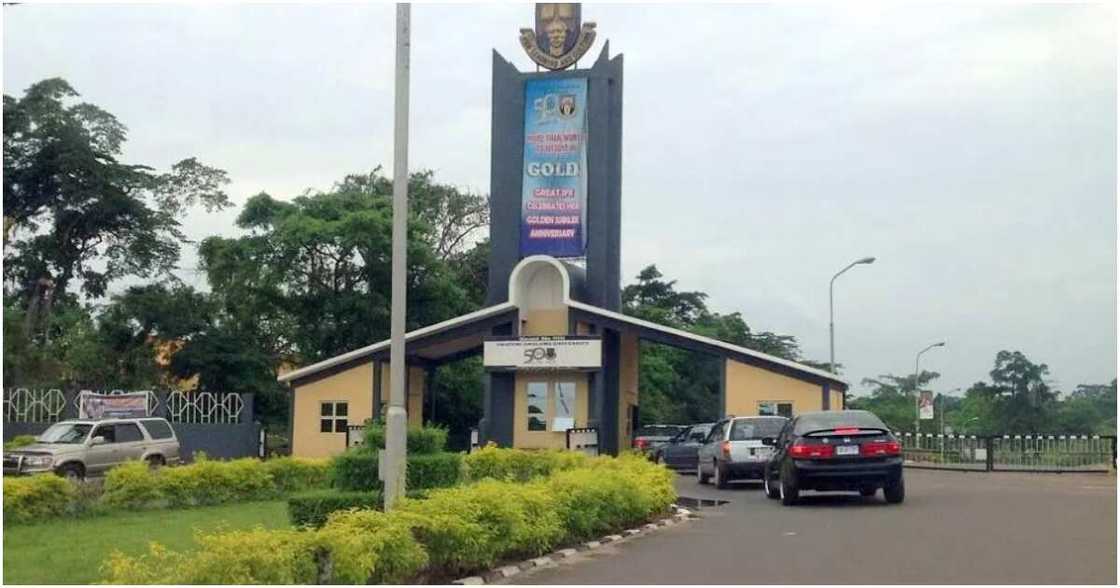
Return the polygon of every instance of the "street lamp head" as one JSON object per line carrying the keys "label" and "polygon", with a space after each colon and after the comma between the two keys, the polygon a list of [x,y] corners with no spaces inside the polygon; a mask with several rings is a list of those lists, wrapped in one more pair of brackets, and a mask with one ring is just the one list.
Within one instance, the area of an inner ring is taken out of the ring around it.
{"label": "street lamp head", "polygon": [[946,345],[946,342],[942,341],[943,342],[939,342],[933,345],[933,347],[942,347]]}
{"label": "street lamp head", "polygon": [[858,264],[871,264],[877,259],[874,257],[866,257],[861,259],[856,262]]}

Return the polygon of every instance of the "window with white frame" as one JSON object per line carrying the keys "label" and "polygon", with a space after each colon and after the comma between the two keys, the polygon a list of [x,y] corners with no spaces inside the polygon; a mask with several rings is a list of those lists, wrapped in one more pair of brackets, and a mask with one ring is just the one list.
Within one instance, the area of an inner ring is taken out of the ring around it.
{"label": "window with white frame", "polygon": [[545,382],[529,382],[527,386],[528,400],[528,431],[543,431],[547,430],[547,418],[548,394],[549,383]]}
{"label": "window with white frame", "polygon": [[320,433],[346,433],[348,424],[348,402],[344,401],[324,401],[320,403],[321,408],[320,415]]}

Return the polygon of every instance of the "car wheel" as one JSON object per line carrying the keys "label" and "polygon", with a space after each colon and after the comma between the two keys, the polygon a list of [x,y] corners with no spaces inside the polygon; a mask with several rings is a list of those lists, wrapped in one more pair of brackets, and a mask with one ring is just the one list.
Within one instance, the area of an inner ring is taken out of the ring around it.
{"label": "car wheel", "polygon": [[790,506],[795,505],[799,497],[799,489],[795,486],[788,483],[783,479],[779,479],[780,495],[781,502],[785,506]]}
{"label": "car wheel", "polygon": [[696,471],[697,473],[697,477],[699,484],[708,484],[709,476],[703,473],[701,464],[698,462]]}
{"label": "car wheel", "polygon": [[84,470],[80,465],[74,464],[65,464],[56,470],[57,474],[67,480],[76,483],[82,482],[85,479]]}
{"label": "car wheel", "polygon": [[905,495],[905,489],[903,479],[901,477],[895,482],[884,486],[884,497],[888,503],[895,504],[903,502]]}
{"label": "car wheel", "polygon": [[664,465],[663,455],[659,452],[655,455],[654,460],[657,465]]}
{"label": "car wheel", "polygon": [[147,461],[150,470],[154,470],[158,469],[166,464],[166,463],[163,457],[157,455],[148,457],[146,461]]}
{"label": "car wheel", "polygon": [[860,496],[865,497],[870,497],[875,495],[877,488],[873,487],[864,487],[859,490]]}
{"label": "car wheel", "polygon": [[713,462],[713,484],[719,489],[726,489],[728,486],[727,477],[727,473],[720,468],[718,462]]}
{"label": "car wheel", "polygon": [[764,492],[769,499],[780,499],[780,489],[773,484],[771,484],[771,477],[768,473],[764,472]]}

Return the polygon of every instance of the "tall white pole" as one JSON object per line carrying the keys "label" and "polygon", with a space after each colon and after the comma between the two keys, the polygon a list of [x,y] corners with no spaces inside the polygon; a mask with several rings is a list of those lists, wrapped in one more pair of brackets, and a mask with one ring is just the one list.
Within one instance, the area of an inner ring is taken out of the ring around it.
{"label": "tall white pole", "polygon": [[407,434],[405,340],[407,256],[408,183],[409,58],[410,44],[410,3],[398,3],[396,17],[396,48],[393,197],[390,374],[390,400],[387,415],[384,460],[382,471],[384,486],[384,508],[389,511],[405,493],[406,439]]}

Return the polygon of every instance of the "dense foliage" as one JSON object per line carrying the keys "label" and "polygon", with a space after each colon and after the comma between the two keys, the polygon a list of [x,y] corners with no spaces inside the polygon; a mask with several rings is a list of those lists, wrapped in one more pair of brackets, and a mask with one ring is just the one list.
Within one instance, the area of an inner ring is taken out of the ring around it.
{"label": "dense foliage", "polygon": [[[1033,363],[1021,351],[1004,351],[997,353],[989,381],[977,382],[967,389],[963,397],[940,394],[935,395],[935,419],[920,421],[920,431],[924,433],[939,432],[942,420],[947,428],[957,433],[976,434],[1116,434],[1117,384],[1115,378],[1109,385],[1079,385],[1068,395],[1060,395],[1046,380],[1049,370],[1046,365]],[[927,390],[940,375],[935,372],[923,371],[918,377],[916,387],[914,376],[883,375],[878,378],[864,380],[864,384],[873,387],[870,395],[854,398],[848,406],[873,411],[893,429],[899,431],[913,431],[916,413],[915,389]]]}
{"label": "dense foliage", "polygon": [[[485,477],[470,484],[432,491],[422,499],[406,498],[389,514],[370,509],[335,511],[321,528],[298,531],[240,531],[199,535],[194,552],[174,552],[153,544],[148,554],[133,558],[116,552],[103,568],[109,584],[249,583],[417,583],[421,576],[447,581],[488,568],[503,559],[540,555],[565,544],[638,524],[666,512],[675,497],[672,473],[638,456],[585,459],[576,467],[556,471],[551,475],[518,482]],[[523,463],[536,459],[531,451],[497,450],[530,455],[515,457],[503,454],[497,461]],[[539,459],[552,463],[556,459],[544,452]],[[550,468],[542,466],[528,469],[544,471]]]}

